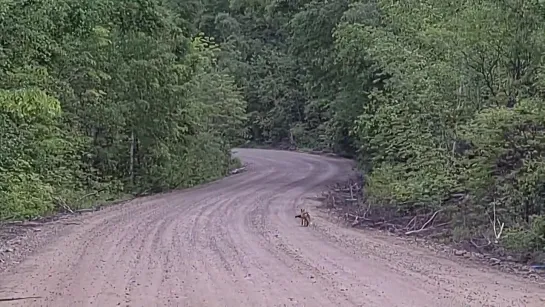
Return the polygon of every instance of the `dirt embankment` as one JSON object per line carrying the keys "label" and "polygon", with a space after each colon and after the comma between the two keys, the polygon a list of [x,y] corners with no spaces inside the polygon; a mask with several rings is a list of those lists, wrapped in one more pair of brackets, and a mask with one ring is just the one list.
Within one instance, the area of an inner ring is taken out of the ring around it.
{"label": "dirt embankment", "polygon": [[[494,242],[489,238],[483,237],[457,242],[452,241],[452,222],[446,217],[441,216],[442,210],[432,211],[417,215],[400,215],[398,210],[395,206],[387,207],[374,206],[366,200],[365,195],[362,191],[362,178],[359,174],[345,182],[336,183],[323,192],[317,199],[322,202],[321,208],[328,213],[330,221],[343,223],[348,227],[360,229],[370,229],[396,236],[404,240],[409,244],[415,244],[446,256],[453,256],[484,265],[488,265],[507,273],[519,275],[537,282],[545,282],[545,271],[540,263],[525,258],[521,254],[510,253],[498,242]],[[475,243],[479,239],[486,243],[482,244]]]}
{"label": "dirt embankment", "polygon": [[[351,176],[351,161],[290,152],[250,149],[238,149],[238,155],[248,164],[246,172],[197,188],[143,198],[96,212],[67,218],[28,229],[28,240],[21,239],[20,248],[28,248],[30,255],[18,264],[11,260],[0,276],[0,298],[40,297],[6,302],[10,306],[376,306],[544,306],[545,286],[485,267],[476,266],[447,258],[394,237],[348,228],[330,221],[326,215],[316,208],[317,201],[312,200],[327,185]],[[298,207],[309,208],[313,218],[311,227],[301,228],[294,215]]]}

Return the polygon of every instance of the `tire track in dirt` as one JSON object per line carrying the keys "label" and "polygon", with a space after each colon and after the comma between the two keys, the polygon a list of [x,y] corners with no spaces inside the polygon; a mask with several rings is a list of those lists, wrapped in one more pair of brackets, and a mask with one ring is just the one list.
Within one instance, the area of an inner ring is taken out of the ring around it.
{"label": "tire track in dirt", "polygon": [[[543,306],[544,287],[499,272],[466,266],[388,237],[341,227],[329,222],[313,206],[313,202],[307,199],[328,183],[345,179],[350,173],[351,163],[346,160],[280,151],[239,149],[238,154],[248,165],[247,172],[196,188],[143,198],[73,219],[80,224],[61,229],[44,227],[43,232],[51,231],[51,240],[23,262],[0,274],[0,297],[42,296],[40,300],[10,301],[9,306],[256,306],[504,306]],[[310,208],[315,226],[303,228],[294,217],[299,207]]]}

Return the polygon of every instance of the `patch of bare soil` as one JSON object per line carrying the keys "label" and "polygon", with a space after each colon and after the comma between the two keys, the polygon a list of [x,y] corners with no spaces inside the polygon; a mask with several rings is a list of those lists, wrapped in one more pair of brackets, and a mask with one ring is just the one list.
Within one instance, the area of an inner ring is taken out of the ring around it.
{"label": "patch of bare soil", "polygon": [[[0,299],[18,299],[9,302],[10,306],[298,306],[341,306],[398,307],[425,306],[482,307],[543,306],[544,287],[515,276],[453,261],[422,248],[382,234],[354,229],[332,222],[315,207],[317,202],[310,199],[336,181],[349,179],[352,163],[347,160],[283,151],[239,149],[238,156],[249,165],[246,172],[197,188],[141,198],[94,212],[71,216],[36,227],[29,228],[28,235],[37,234],[36,244],[19,263],[13,263],[0,273]],[[312,218],[312,227],[302,227],[294,217],[300,207],[309,208]]]}

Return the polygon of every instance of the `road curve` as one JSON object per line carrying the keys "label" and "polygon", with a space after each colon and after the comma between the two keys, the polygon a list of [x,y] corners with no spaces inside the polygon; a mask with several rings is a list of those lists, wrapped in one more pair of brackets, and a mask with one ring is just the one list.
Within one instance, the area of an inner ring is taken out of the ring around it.
{"label": "road curve", "polygon": [[[73,219],[73,223],[55,229],[54,239],[19,264],[0,274],[0,297],[20,297],[37,296],[41,298],[0,303],[11,306],[143,306],[251,306],[367,306],[371,307],[450,306],[544,306],[542,299],[545,289],[501,273],[462,265],[394,239],[380,238],[371,233],[344,228],[322,219],[307,197],[315,196],[325,184],[344,179],[350,173],[351,163],[345,160],[288,152],[239,148],[237,153],[248,165],[248,171],[202,187],[144,198]],[[310,208],[316,227],[301,228],[293,215],[300,206]]]}

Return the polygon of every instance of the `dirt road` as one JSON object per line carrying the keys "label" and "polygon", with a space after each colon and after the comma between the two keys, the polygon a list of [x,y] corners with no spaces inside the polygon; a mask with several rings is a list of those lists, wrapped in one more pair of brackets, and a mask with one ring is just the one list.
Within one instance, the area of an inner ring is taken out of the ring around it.
{"label": "dirt road", "polygon": [[344,160],[287,152],[239,149],[237,154],[249,164],[247,172],[199,188],[140,199],[91,214],[73,218],[63,226],[47,226],[43,229],[55,238],[23,262],[0,274],[0,297],[17,297],[38,296],[42,298],[5,302],[0,302],[0,306],[194,306],[382,306],[480,306],[545,306],[543,287],[492,270],[468,267],[405,244],[396,238],[381,238],[374,234],[340,227],[318,216],[314,221],[316,227],[301,228],[294,216],[300,205],[309,208],[313,214],[311,197],[325,184],[344,179],[350,172],[350,163]]}

